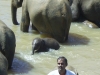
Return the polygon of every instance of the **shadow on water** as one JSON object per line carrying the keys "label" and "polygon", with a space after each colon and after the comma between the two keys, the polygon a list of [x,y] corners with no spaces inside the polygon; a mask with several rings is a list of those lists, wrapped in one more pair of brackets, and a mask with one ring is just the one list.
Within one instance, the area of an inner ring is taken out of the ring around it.
{"label": "shadow on water", "polygon": [[68,39],[69,40],[64,43],[61,44],[65,45],[87,45],[89,43],[90,39],[85,36],[74,33],[69,33]]}
{"label": "shadow on water", "polygon": [[[16,57],[17,53],[14,58],[12,66],[12,69],[8,71],[8,74],[27,74],[30,70],[34,68],[33,66],[22,58],[18,56],[17,55]],[[18,55],[19,55],[20,54],[18,54]]]}

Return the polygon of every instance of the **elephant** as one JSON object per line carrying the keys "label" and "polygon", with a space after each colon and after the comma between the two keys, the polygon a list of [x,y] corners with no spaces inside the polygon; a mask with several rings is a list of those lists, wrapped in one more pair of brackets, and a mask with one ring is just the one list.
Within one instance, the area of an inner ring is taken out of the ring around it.
{"label": "elephant", "polygon": [[16,11],[17,13],[17,8],[21,7],[22,5],[23,0],[12,0],[11,3],[11,11],[12,21],[14,25],[18,25],[19,23],[17,22]]}
{"label": "elephant", "polygon": [[32,45],[32,54],[41,52],[45,52],[49,51],[50,47],[52,49],[58,50],[60,47],[59,42],[52,38],[35,38],[34,40],[33,38]]}
{"label": "elephant", "polygon": [[5,56],[0,52],[0,75],[7,75],[8,67],[8,62]]}
{"label": "elephant", "polygon": [[82,21],[86,21],[84,23],[90,26],[91,27],[96,27],[94,28],[100,27],[100,22],[99,24],[100,20],[100,0],[71,0],[72,4],[70,7],[71,7],[72,15],[72,22],[76,22],[80,20]]}
{"label": "elephant", "polygon": [[[14,25],[19,25],[18,21],[17,20],[17,15],[16,17],[17,13],[17,8],[23,7],[22,6],[23,0],[12,0],[11,3],[11,11],[12,21]],[[32,29],[37,30],[33,25],[32,24]]]}
{"label": "elephant", "polygon": [[45,33],[51,36],[59,42],[65,42],[65,40],[68,40],[68,36],[69,32],[72,19],[72,15],[70,6],[70,2],[67,0],[23,0],[22,7],[22,15],[21,19],[20,28],[22,32],[28,32],[29,27],[30,23],[31,20],[32,24],[37,30],[38,31],[41,33]]}
{"label": "elephant", "polygon": [[15,52],[16,42],[16,40],[14,32],[9,28],[7,26],[4,22],[0,20],[0,50],[3,55],[7,58],[8,62],[8,69],[11,69],[12,64]]}

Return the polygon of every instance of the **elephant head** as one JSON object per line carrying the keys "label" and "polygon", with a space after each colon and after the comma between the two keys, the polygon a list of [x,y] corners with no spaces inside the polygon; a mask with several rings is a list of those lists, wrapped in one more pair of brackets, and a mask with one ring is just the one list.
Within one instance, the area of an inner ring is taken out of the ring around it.
{"label": "elephant head", "polygon": [[16,14],[17,14],[17,8],[21,7],[22,5],[23,0],[12,0],[11,3],[11,10],[12,20],[13,24],[18,25]]}
{"label": "elephant head", "polygon": [[35,38],[32,42],[32,54],[34,54],[36,52],[46,52],[50,50],[48,49],[53,49],[58,50],[60,47],[59,43],[54,39],[52,38]]}
{"label": "elephant head", "polygon": [[43,40],[39,38],[35,38],[32,42],[32,54],[34,54],[36,52],[40,52],[40,50],[44,42]]}

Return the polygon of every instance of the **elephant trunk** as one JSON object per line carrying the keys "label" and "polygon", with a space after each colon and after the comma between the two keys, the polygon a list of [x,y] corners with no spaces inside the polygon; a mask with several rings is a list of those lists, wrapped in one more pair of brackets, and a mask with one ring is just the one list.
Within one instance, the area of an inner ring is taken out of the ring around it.
{"label": "elephant trunk", "polygon": [[32,49],[32,55],[39,50],[35,49],[35,47],[34,46]]}
{"label": "elephant trunk", "polygon": [[39,46],[34,45],[32,45],[32,56],[36,51],[37,53],[38,47]]}

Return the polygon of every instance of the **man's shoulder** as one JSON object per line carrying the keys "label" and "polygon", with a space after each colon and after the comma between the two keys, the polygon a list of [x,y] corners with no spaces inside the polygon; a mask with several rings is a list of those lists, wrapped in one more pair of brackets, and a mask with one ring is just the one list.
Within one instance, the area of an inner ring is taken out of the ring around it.
{"label": "man's shoulder", "polygon": [[67,75],[76,75],[73,71],[69,70],[67,70]]}
{"label": "man's shoulder", "polygon": [[58,75],[58,70],[54,70],[52,71],[47,75]]}

